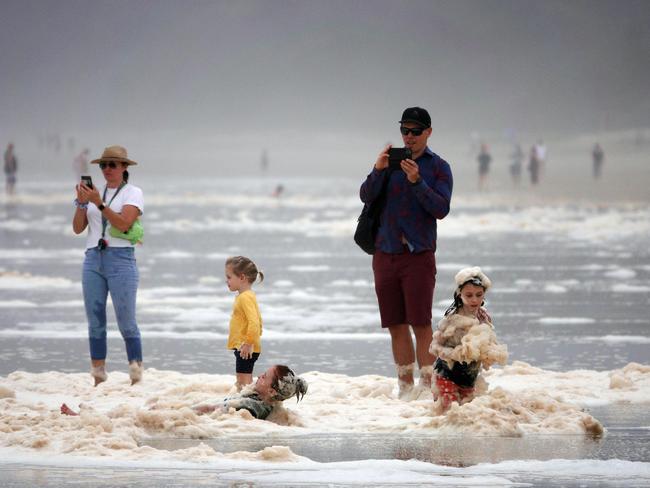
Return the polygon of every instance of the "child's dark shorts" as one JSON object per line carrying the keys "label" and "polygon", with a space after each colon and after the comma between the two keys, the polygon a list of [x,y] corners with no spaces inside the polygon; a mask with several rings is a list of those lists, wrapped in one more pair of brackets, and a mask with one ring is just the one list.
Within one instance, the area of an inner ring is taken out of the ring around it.
{"label": "child's dark shorts", "polygon": [[402,324],[409,324],[413,326],[431,326],[432,318],[432,306],[436,272],[435,256],[432,250],[419,253],[411,253],[406,250],[401,254],[389,254],[379,251],[375,252],[372,263],[375,283],[375,287],[381,318],[381,324],[384,328]]}
{"label": "child's dark shorts", "polygon": [[236,358],[236,373],[252,374],[254,367],[255,362],[256,362],[260,355],[260,353],[252,353],[252,357],[249,359],[243,359],[240,355],[239,350],[234,350],[234,354]]}

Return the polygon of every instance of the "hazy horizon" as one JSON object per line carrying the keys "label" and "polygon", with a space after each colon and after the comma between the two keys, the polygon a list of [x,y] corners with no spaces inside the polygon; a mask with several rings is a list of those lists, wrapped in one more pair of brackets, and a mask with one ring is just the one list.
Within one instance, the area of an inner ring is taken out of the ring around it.
{"label": "hazy horizon", "polygon": [[[508,138],[529,145],[538,138],[556,139],[650,128],[650,66],[648,62],[650,3],[642,0],[608,1],[507,0],[403,1],[283,1],[61,0],[2,0],[0,31],[2,75],[0,79],[0,144],[15,140],[23,174],[32,171],[52,172],[52,163],[69,167],[71,156],[88,146],[94,158],[109,144],[121,143],[150,167],[154,161],[170,172],[214,167],[222,171],[255,167],[266,147],[273,167],[285,171],[327,173],[329,167],[363,172],[386,141],[400,142],[396,123],[405,106],[420,105],[430,110],[434,132],[430,145],[451,159],[466,151],[472,135],[496,146]],[[63,149],[54,153],[46,138],[58,137]]]}
{"label": "hazy horizon", "polygon": [[650,125],[650,66],[648,62],[650,3],[645,1],[465,0],[442,2],[420,1],[252,1],[232,2],[149,0],[56,1],[4,0],[0,34],[3,72],[0,99],[3,131],[72,132],[84,129],[127,130],[192,128],[236,132],[237,127],[257,130],[306,127],[332,131],[356,128],[369,133],[396,119],[403,107],[417,105],[429,108],[438,129],[476,131],[512,129],[535,132],[613,130]]}

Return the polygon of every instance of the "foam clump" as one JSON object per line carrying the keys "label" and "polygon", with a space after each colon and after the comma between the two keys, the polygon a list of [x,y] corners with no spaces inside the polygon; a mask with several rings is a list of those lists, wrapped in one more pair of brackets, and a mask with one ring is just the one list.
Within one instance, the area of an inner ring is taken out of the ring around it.
{"label": "foam clump", "polygon": [[506,365],[508,357],[507,346],[498,343],[494,329],[490,323],[479,323],[478,319],[457,314],[453,314],[443,318],[434,334],[430,353],[444,359],[452,369],[454,362],[465,362],[480,361],[485,370],[494,364]]}
{"label": "foam clump", "polygon": [[[633,363],[621,369],[602,372],[583,370],[557,372],[540,369],[522,362],[485,372],[492,386],[470,403],[452,405],[445,415],[433,415],[433,401],[430,393],[405,401],[397,399],[395,379],[377,375],[353,376],[315,372],[302,374],[310,385],[309,392],[299,404],[288,401],[278,407],[266,421],[255,419],[246,411],[216,411],[199,416],[190,408],[199,402],[218,402],[234,383],[232,375],[194,375],[148,369],[138,388],[132,388],[127,374],[115,372],[100,387],[94,388],[87,373],[13,373],[0,380],[2,387],[15,393],[15,397],[0,398],[0,447],[28,456],[58,455],[125,460],[183,461],[203,463],[218,459],[239,459],[260,462],[292,462],[298,457],[286,447],[270,445],[256,452],[220,453],[200,440],[245,436],[260,438],[304,436],[332,433],[357,436],[369,433],[389,435],[404,432],[418,432],[429,435],[513,436],[567,434],[597,436],[603,432],[602,424],[582,408],[592,402],[627,402],[648,403],[650,395],[650,367]],[[149,438],[196,438],[197,446],[170,451],[141,445]],[[58,408],[64,402],[80,414],[76,416],[61,415]],[[625,379],[625,388],[609,388],[618,378]]]}
{"label": "foam clump", "polygon": [[4,386],[0,385],[0,399],[7,398],[14,398],[16,397],[15,392],[11,389]]}

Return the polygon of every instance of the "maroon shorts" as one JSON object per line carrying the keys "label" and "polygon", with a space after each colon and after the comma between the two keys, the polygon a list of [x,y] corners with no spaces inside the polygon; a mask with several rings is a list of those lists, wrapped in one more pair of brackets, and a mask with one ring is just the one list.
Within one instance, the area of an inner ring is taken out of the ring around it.
{"label": "maroon shorts", "polygon": [[413,326],[431,326],[432,318],[432,306],[436,272],[435,256],[433,251],[426,251],[416,254],[408,252],[401,254],[387,254],[377,250],[373,256],[373,269],[382,327],[388,327],[401,324],[409,324]]}

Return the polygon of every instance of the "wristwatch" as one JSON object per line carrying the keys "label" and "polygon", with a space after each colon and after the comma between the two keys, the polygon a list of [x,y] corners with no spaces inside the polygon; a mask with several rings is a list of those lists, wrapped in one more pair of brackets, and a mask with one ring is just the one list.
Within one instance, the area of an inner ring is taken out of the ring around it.
{"label": "wristwatch", "polygon": [[106,208],[103,202],[99,204],[97,208],[98,208],[100,212],[104,212],[102,211]]}
{"label": "wristwatch", "polygon": [[419,175],[418,178],[415,182],[410,182],[409,180],[410,185],[413,186],[418,185],[422,180],[422,179]]}

